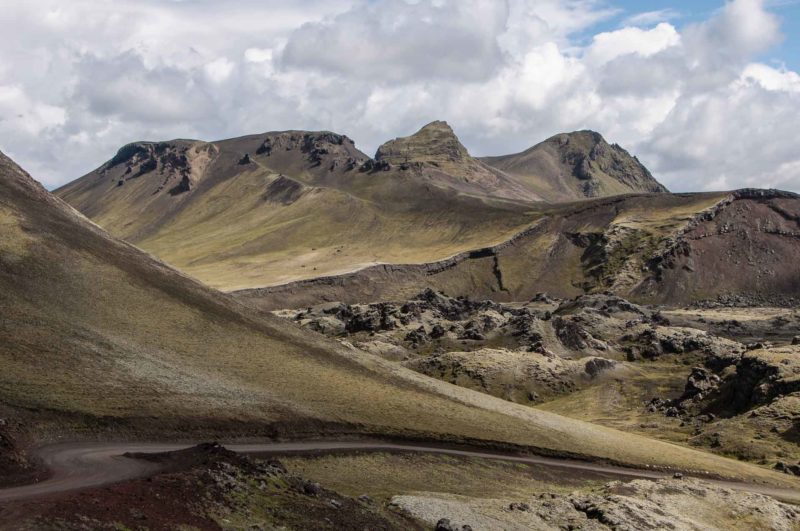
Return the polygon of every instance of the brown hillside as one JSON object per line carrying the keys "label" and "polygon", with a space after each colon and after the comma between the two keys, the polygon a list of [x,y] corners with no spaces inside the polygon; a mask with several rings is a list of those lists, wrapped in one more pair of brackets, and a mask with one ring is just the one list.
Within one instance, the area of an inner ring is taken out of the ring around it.
{"label": "brown hillside", "polygon": [[[107,437],[124,431],[126,437],[189,437],[194,433],[224,433],[227,438],[237,435],[318,434],[327,429],[364,433],[401,434],[456,440],[497,441],[642,465],[666,465],[713,471],[726,476],[760,478],[791,485],[786,477],[752,466],[520,406],[426,378],[359,351],[348,348],[273,317],[248,310],[230,297],[197,283],[128,244],[116,240],[43,189],[4,155],[0,155],[0,359],[0,403],[6,412],[27,420],[28,432],[40,440],[60,433],[70,437]],[[56,419],[57,424],[46,424],[42,419]]]}
{"label": "brown hillside", "polygon": [[275,284],[356,270],[376,263],[421,262],[443,258],[469,248],[503,241],[529,222],[530,204],[463,192],[445,183],[453,178],[429,163],[407,168],[379,164],[359,152],[347,137],[327,132],[312,133],[291,131],[252,136],[212,143],[184,141],[130,144],[97,170],[57,191],[58,195],[116,236],[130,241],[216,288],[231,289]]}
{"label": "brown hillside", "polygon": [[387,164],[391,167],[398,167],[402,170],[424,174],[426,178],[439,185],[448,187],[470,194],[478,194],[511,199],[534,201],[541,200],[541,197],[499,171],[472,157],[461,143],[449,125],[442,121],[435,121],[425,126],[413,135],[389,141],[378,148],[375,158],[377,164]]}
{"label": "brown hillside", "polygon": [[[347,273],[378,264],[422,264],[445,259],[476,248],[497,245],[530,225],[547,206],[538,199],[549,196],[528,182],[471,157],[446,122],[433,122],[409,137],[395,139],[379,147],[374,160],[359,151],[348,137],[330,132],[284,131],[214,142],[180,140],[155,143],[141,142],[125,146],[106,164],[55,193],[115,235],[137,245],[212,286],[228,290],[266,286]],[[615,155],[619,150],[600,142],[579,148],[598,155],[588,163],[586,172],[621,171],[636,165]],[[554,165],[546,179],[561,180],[561,172],[578,170]],[[638,188],[614,186],[595,190],[599,193],[625,193]],[[576,134],[571,146],[577,148],[584,135]],[[558,199],[584,196],[563,194]],[[611,155],[600,155],[603,145]]]}
{"label": "brown hillside", "polygon": [[800,257],[800,198],[794,194],[775,191],[745,190],[729,193],[683,194],[658,194],[609,198],[557,207],[542,213],[534,225],[499,245],[462,253],[446,260],[419,265],[380,265],[347,275],[311,280],[277,287],[242,291],[238,295],[247,301],[269,309],[291,306],[302,307],[322,301],[366,302],[380,300],[403,300],[429,286],[455,296],[483,297],[504,301],[528,300],[540,291],[561,297],[608,290],[637,301],[679,304],[719,299],[747,304],[790,304],[800,299],[800,284],[794,266]]}
{"label": "brown hillside", "polygon": [[508,174],[528,189],[533,191],[548,201],[554,202],[641,192],[660,193],[667,191],[638,160],[618,145],[609,145],[599,133],[591,131],[579,131],[572,133],[557,135],[521,153],[503,156],[482,158],[483,162]]}

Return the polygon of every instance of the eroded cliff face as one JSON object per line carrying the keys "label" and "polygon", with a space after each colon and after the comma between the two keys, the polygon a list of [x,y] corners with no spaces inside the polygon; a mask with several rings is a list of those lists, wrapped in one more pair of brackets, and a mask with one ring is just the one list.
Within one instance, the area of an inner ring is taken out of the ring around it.
{"label": "eroded cliff face", "polygon": [[648,275],[632,293],[656,302],[679,303],[718,299],[733,304],[789,304],[800,295],[800,277],[796,272],[796,265],[800,259],[800,199],[793,193],[765,190],[740,190],[733,193],[713,207],[695,216],[684,229],[668,240],[646,263]]}
{"label": "eroded cliff face", "polygon": [[338,300],[350,303],[405,298],[429,286],[452,295],[477,296],[502,301],[523,301],[541,291],[561,297],[608,291],[639,301],[675,305],[703,302],[746,305],[761,304],[787,305],[800,298],[800,280],[795,266],[800,260],[800,198],[788,192],[743,190],[727,194],[699,194],[634,196],[602,199],[561,208],[547,214],[506,242],[464,253],[437,262],[409,265],[380,264],[346,275],[334,276],[239,293],[242,298],[269,309],[290,305],[304,306],[316,301]]}
{"label": "eroded cliff face", "polygon": [[122,147],[115,156],[98,170],[99,177],[107,181],[116,181],[116,186],[122,186],[134,179],[144,178],[150,182],[154,194],[164,192],[174,196],[190,191],[203,176],[209,163],[218,152],[216,146],[204,142],[186,141],[173,141],[171,142],[137,142]]}

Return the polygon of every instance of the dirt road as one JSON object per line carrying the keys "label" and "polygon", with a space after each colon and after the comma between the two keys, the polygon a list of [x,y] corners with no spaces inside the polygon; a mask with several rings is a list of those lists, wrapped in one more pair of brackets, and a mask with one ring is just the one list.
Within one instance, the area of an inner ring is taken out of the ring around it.
{"label": "dirt road", "polygon": [[[73,443],[59,444],[42,447],[36,453],[52,471],[51,479],[33,484],[0,490],[0,503],[33,498],[51,494],[114,483],[154,473],[159,470],[159,465],[145,461],[123,457],[123,453],[153,453],[179,450],[190,446],[185,444],[165,443],[116,443]],[[304,442],[238,444],[224,445],[229,449],[239,453],[255,455],[284,455],[298,453],[347,453],[371,451],[402,452],[419,452],[476,458],[502,460],[571,470],[573,476],[581,471],[599,472],[621,479],[645,478],[656,479],[669,476],[663,472],[623,468],[609,465],[555,458],[497,453],[486,451],[446,448],[407,443],[402,444],[377,441],[344,442],[340,441],[308,441]],[[734,489],[766,494],[785,501],[800,503],[800,491],[741,482],[711,480],[715,483]]]}

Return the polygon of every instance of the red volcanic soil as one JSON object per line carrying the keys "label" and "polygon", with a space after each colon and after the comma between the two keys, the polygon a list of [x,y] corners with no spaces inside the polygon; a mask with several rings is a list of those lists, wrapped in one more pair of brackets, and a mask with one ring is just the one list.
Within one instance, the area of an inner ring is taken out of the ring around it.
{"label": "red volcanic soil", "polygon": [[20,448],[18,441],[20,426],[14,421],[0,417],[0,488],[30,483],[43,480],[47,477],[47,472],[36,462],[31,460]]}
{"label": "red volcanic soil", "polygon": [[116,530],[123,526],[131,529],[172,530],[182,527],[204,530],[219,530],[223,522],[226,527],[315,529],[326,530],[349,529],[389,530],[400,529],[420,529],[417,523],[401,515],[391,513],[367,501],[358,501],[325,489],[319,485],[289,474],[277,460],[260,461],[240,456],[215,443],[207,443],[189,449],[159,454],[127,454],[128,458],[145,460],[162,466],[161,471],[150,476],[101,487],[8,503],[0,507],[0,529],[103,529]]}

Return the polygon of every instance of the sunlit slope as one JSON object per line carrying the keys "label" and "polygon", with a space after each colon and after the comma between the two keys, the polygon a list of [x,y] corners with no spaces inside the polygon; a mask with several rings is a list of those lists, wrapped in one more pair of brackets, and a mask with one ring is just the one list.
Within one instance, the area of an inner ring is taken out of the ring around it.
{"label": "sunlit slope", "polygon": [[519,406],[420,376],[358,351],[347,350],[339,345],[243,307],[226,295],[207,288],[127,244],[112,238],[44,190],[4,156],[0,156],[0,359],[0,402],[19,411],[44,410],[89,422],[95,418],[98,430],[126,420],[130,437],[139,423],[188,426],[186,430],[227,423],[259,433],[280,422],[287,426],[307,427],[330,423],[365,432],[417,434],[440,438],[501,441],[637,464],[664,465],[711,470],[728,476],[760,478],[787,483],[792,481],[770,471]]}
{"label": "sunlit slope", "polygon": [[288,282],[355,271],[374,264],[421,264],[442,260],[462,252],[498,244],[536,222],[547,201],[561,201],[635,192],[659,192],[665,190],[634,157],[591,131],[559,135],[521,154],[480,160],[471,156],[446,122],[435,121],[409,136],[388,141],[379,147],[374,159],[359,151],[348,137],[330,132],[282,131],[212,142],[184,140],[127,144],[103,166],[56,191],[59,196],[116,236],[133,243],[208,284],[226,290],[279,285]]}
{"label": "sunlit slope", "polygon": [[96,171],[58,190],[57,194],[114,235],[132,242],[214,287],[232,289],[278,284],[295,280],[347,272],[376,263],[418,263],[441,259],[466,249],[500,242],[531,221],[532,204],[468,193],[441,182],[442,172],[425,167],[377,169],[361,168],[367,157],[356,150],[348,138],[330,133],[283,132],[212,143],[189,141],[133,144]]}
{"label": "sunlit slope", "polygon": [[[421,208],[414,212],[382,205],[335,189],[309,186],[289,177],[263,172],[241,173],[195,200],[191,208],[181,212],[152,235],[137,241],[138,245],[188,273],[212,285],[226,290],[283,283],[306,278],[350,272],[377,263],[418,263],[446,257],[471,247],[504,240],[529,221],[527,216],[487,206],[479,200],[465,199],[460,201],[464,208]],[[456,200],[443,191],[436,190],[430,194],[432,202]],[[470,213],[479,212],[480,223]]]}
{"label": "sunlit slope", "polygon": [[608,144],[600,134],[592,131],[578,131],[552,137],[520,153],[495,157],[486,157],[481,160],[489,166],[505,173],[524,187],[550,202],[568,201],[582,198],[603,197],[615,195],[646,192],[651,193],[662,193],[667,191],[638,160],[620,146]]}
{"label": "sunlit slope", "polygon": [[[417,265],[375,266],[350,274],[267,288],[240,291],[237,295],[249,303],[268,309],[309,306],[324,301],[365,302],[408,299],[429,286],[453,296],[463,296],[508,301],[529,300],[539,292],[562,297],[571,297],[586,292],[611,290],[620,295],[645,298],[645,289],[656,294],[673,289],[673,285],[686,285],[687,278],[677,278],[670,286],[654,280],[656,272],[652,259],[675,247],[686,230],[727,197],[730,193],[707,193],[703,194],[645,194],[596,199],[544,207],[534,215],[535,221],[511,238],[496,245],[461,254],[454,260]],[[693,276],[692,272],[683,270],[676,276]],[[714,289],[725,290],[725,284]],[[698,296],[689,292],[686,298]],[[673,302],[665,297],[662,302]]]}

